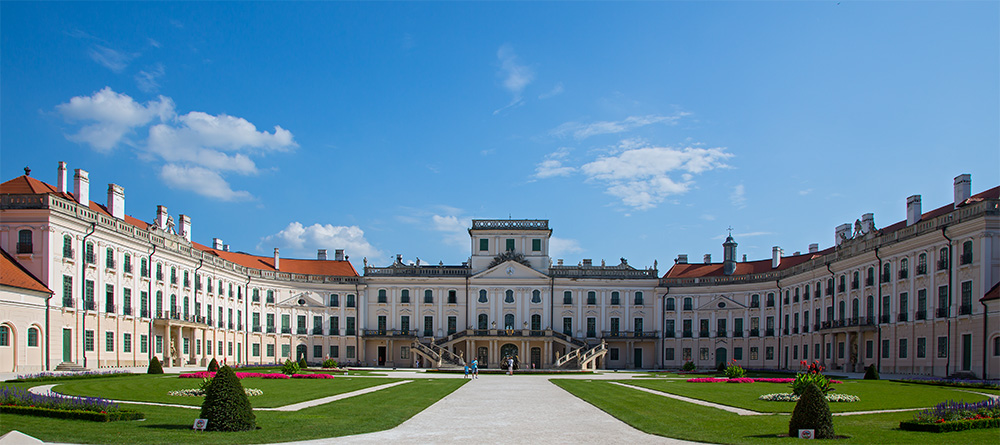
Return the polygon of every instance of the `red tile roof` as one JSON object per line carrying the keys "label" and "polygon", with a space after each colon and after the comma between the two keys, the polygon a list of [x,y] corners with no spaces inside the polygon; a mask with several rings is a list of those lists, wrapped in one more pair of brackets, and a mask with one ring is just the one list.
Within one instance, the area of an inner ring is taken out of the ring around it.
{"label": "red tile roof", "polygon": [[990,290],[986,292],[984,296],[980,301],[1000,300],[1000,282],[996,283]]}
{"label": "red tile roof", "polygon": [[[778,268],[772,269],[770,259],[747,262],[738,262],[733,275],[748,275],[786,269],[795,266],[811,259],[819,257],[835,251],[835,246],[818,252],[786,257],[782,257]],[[662,278],[690,278],[724,276],[722,263],[700,264],[693,263],[689,264],[674,264]],[[1000,199],[1000,185],[972,196],[958,205],[962,206],[988,199]],[[922,214],[921,220],[929,220],[948,213],[954,210],[954,203],[946,205]],[[881,234],[887,234],[906,227],[906,219],[877,230]]]}
{"label": "red tile roof", "polygon": [[[332,261],[289,259],[280,260],[281,272],[305,274],[357,277],[358,273],[348,261]],[[26,175],[23,175],[0,184],[0,194],[52,194],[76,202],[75,198],[71,193],[60,192],[53,186]],[[195,248],[215,255],[231,262],[255,269],[274,271],[273,258],[219,250],[192,242]],[[126,215],[123,221],[142,230],[148,230],[151,224],[130,216]],[[90,201],[87,206],[92,210],[108,217],[112,217],[105,205]]]}
{"label": "red tile roof", "polygon": [[8,286],[40,292],[48,294],[52,294],[53,292],[20,264],[4,250],[0,249],[1,254],[0,257],[0,285]]}

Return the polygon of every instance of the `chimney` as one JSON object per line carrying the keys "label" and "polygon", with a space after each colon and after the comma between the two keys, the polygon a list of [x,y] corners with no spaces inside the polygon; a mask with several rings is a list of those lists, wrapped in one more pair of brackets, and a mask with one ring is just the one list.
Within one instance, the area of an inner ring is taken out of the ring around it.
{"label": "chimney", "polygon": [[338,261],[343,261],[345,260],[344,255],[344,249],[335,249],[335,260]]}
{"label": "chimney", "polygon": [[81,204],[85,206],[89,206],[89,183],[88,172],[81,169],[76,169],[74,179],[74,190],[73,194],[76,200]]}
{"label": "chimney", "polygon": [[592,267],[593,264],[592,259],[584,259],[583,262],[583,267]]}
{"label": "chimney", "polygon": [[317,254],[317,260],[326,261],[327,259],[327,249],[318,249]]}
{"label": "chimney", "polygon": [[167,227],[168,216],[169,217],[167,210],[169,210],[165,206],[159,205],[157,207],[156,224],[159,228],[165,230]]}
{"label": "chimney", "polygon": [[180,222],[180,230],[179,234],[183,237],[188,241],[191,241],[191,218],[186,215],[182,214],[179,216]]}
{"label": "chimney", "polygon": [[809,243],[808,252],[811,253],[817,253],[819,249],[819,247],[818,243],[811,243],[810,245]]}
{"label": "chimney", "polygon": [[907,226],[910,226],[920,221],[922,215],[921,202],[921,195],[913,195],[907,198],[906,204]]}
{"label": "chimney", "polygon": [[686,254],[678,254],[676,261],[677,264],[687,264],[688,262],[688,255]]}
{"label": "chimney", "polygon": [[107,204],[108,210],[114,218],[120,219],[124,219],[125,213],[125,199],[124,188],[115,184],[109,184],[107,192]]}
{"label": "chimney", "polygon": [[703,258],[704,262],[704,264],[710,264],[711,262],[711,254],[705,254]]}
{"label": "chimney", "polygon": [[954,178],[954,207],[957,207],[971,197],[971,174],[962,174]]}
{"label": "chimney", "polygon": [[274,248],[274,266],[275,270],[280,270],[279,267],[279,250],[278,248]]}
{"label": "chimney", "polygon": [[846,223],[836,227],[835,232],[835,245],[838,246],[845,240],[850,239],[851,233],[851,224]]}
{"label": "chimney", "polygon": [[213,249],[219,250],[223,250],[224,246],[223,242],[221,239],[217,238],[213,238],[213,246],[212,244]]}
{"label": "chimney", "polygon": [[57,175],[57,179],[58,191],[64,193],[68,193],[67,184],[67,170],[66,163],[61,160],[58,164]]}
{"label": "chimney", "polygon": [[875,227],[874,222],[873,213],[867,213],[862,215],[862,233],[867,235],[875,231]]}
{"label": "chimney", "polygon": [[564,260],[562,259],[557,259],[557,266],[563,266],[564,264]]}
{"label": "chimney", "polygon": [[778,268],[780,264],[781,260],[782,250],[779,246],[774,246],[772,249],[772,268]]}
{"label": "chimney", "polygon": [[226,252],[229,252],[230,250],[230,246],[229,244],[225,244],[222,246],[222,250]]}

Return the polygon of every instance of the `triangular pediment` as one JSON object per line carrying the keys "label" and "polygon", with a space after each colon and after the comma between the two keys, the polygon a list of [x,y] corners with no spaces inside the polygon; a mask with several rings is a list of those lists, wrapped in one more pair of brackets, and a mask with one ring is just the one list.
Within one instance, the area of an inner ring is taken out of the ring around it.
{"label": "triangular pediment", "polygon": [[547,279],[549,278],[545,275],[529,267],[515,261],[507,261],[473,276],[472,279]]}
{"label": "triangular pediment", "polygon": [[313,292],[301,292],[278,302],[278,306],[292,306],[315,307],[324,307],[323,297]]}
{"label": "triangular pediment", "polygon": [[722,295],[718,295],[710,300],[710,301],[698,307],[697,310],[710,310],[714,311],[725,310],[746,309],[746,306],[728,297]]}

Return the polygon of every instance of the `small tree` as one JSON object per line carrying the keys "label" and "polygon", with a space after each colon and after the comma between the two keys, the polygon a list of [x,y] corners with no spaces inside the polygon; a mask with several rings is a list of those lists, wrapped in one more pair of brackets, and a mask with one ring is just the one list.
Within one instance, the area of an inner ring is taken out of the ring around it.
{"label": "small tree", "polygon": [[308,364],[305,358],[303,357],[299,359],[298,364],[300,369],[306,369],[308,368]]}
{"label": "small tree", "polygon": [[322,366],[324,368],[337,368],[339,367],[337,362],[333,359],[327,359],[323,361]]}
{"label": "small tree", "polygon": [[693,371],[697,368],[696,367],[694,363],[690,361],[686,361],[682,366],[682,370],[685,371]]}
{"label": "small tree", "polygon": [[256,428],[256,420],[250,403],[245,391],[235,373],[229,366],[222,366],[206,389],[205,398],[201,411],[200,418],[207,419],[206,431],[246,431]]}
{"label": "small tree", "polygon": [[300,369],[299,365],[295,362],[288,359],[284,364],[281,372],[284,374],[290,375],[298,373]]}
{"label": "small tree", "polygon": [[864,379],[867,380],[879,380],[880,378],[879,373],[874,364],[867,367],[865,372]]}
{"label": "small tree", "polygon": [[217,361],[214,357],[209,364],[207,370],[209,372],[216,372],[219,370],[219,366]]}
{"label": "small tree", "polygon": [[830,409],[824,394],[815,384],[808,384],[796,404],[789,423],[788,435],[796,438],[800,429],[814,429],[816,439],[827,439],[835,437]]}
{"label": "small tree", "polygon": [[161,364],[157,357],[153,356],[148,366],[147,370],[147,374],[163,374],[164,372]]}

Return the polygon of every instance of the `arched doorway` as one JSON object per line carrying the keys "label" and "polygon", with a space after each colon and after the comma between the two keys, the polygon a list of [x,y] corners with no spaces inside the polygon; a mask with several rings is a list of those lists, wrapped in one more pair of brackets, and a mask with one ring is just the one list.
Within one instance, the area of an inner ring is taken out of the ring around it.
{"label": "arched doorway", "polygon": [[15,372],[17,369],[17,356],[15,346],[19,343],[15,337],[15,333],[11,326],[6,324],[0,324],[0,372]]}
{"label": "arched doorway", "polygon": [[501,368],[506,368],[506,361],[509,357],[514,359],[515,368],[517,368],[519,364],[518,349],[516,345],[508,343],[501,346],[500,353],[501,362],[500,364]]}
{"label": "arched doorway", "polygon": [[306,358],[306,353],[307,349],[306,345],[302,344],[301,344],[296,347],[296,361],[298,361]]}
{"label": "arched doorway", "polygon": [[715,355],[716,359],[716,368],[720,364],[726,364],[728,360],[727,357],[727,349],[721,347],[716,349]]}

